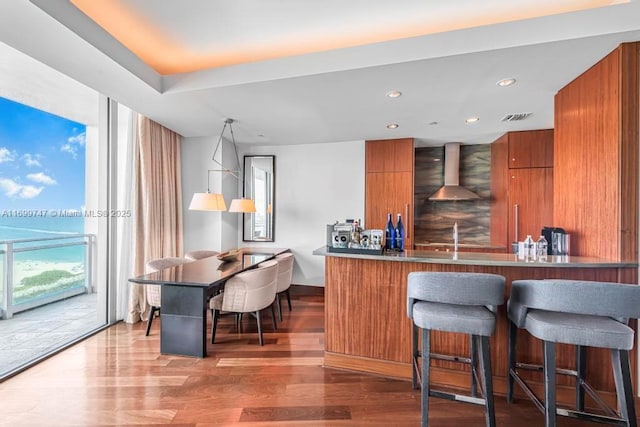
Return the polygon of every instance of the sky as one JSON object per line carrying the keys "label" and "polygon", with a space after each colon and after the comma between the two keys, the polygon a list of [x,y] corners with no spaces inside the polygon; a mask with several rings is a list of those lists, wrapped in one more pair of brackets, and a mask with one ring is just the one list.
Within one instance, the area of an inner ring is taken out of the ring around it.
{"label": "sky", "polygon": [[81,210],[85,203],[85,125],[0,97],[0,215],[7,210]]}

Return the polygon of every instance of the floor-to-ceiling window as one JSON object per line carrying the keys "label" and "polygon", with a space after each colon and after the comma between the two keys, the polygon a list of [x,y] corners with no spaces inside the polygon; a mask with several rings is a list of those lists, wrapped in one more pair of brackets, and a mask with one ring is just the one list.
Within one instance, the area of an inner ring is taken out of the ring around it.
{"label": "floor-to-ceiling window", "polygon": [[115,319],[112,305],[117,287],[109,283],[111,243],[110,233],[115,234],[114,215],[125,216],[127,211],[116,210],[109,192],[117,188],[113,176],[114,147],[118,146],[118,135],[126,135],[129,124],[129,111],[83,85],[0,43],[0,56],[4,65],[0,69],[0,379],[11,375],[105,326]]}

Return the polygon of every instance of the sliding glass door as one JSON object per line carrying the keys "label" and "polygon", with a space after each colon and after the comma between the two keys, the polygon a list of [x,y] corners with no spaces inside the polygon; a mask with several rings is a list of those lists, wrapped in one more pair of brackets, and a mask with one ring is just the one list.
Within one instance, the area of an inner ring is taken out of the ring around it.
{"label": "sliding glass door", "polygon": [[117,299],[117,288],[109,279],[116,264],[109,264],[115,241],[116,221],[126,221],[131,212],[117,210],[117,184],[114,174],[118,166],[117,147],[126,143],[125,139],[118,140],[118,135],[127,136],[130,112],[92,90],[0,43],[0,56],[8,60],[9,66],[0,70],[0,343],[0,380],[21,371],[41,359],[106,326],[117,318],[114,303]]}

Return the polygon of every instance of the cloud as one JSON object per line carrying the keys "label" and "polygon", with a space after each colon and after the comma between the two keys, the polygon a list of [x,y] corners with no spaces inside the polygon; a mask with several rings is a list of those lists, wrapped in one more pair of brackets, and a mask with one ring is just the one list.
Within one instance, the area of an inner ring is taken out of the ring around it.
{"label": "cloud", "polygon": [[40,173],[35,173],[29,174],[25,177],[30,180],[41,184],[49,185],[53,185],[57,184],[56,180],[54,179],[42,172],[38,172]]}
{"label": "cloud", "polygon": [[86,133],[84,132],[74,136],[68,138],[68,143],[71,144],[76,144],[82,146],[84,146],[86,141]]}
{"label": "cloud", "polygon": [[10,179],[0,178],[0,189],[6,196],[14,198],[15,197],[25,199],[30,199],[35,197],[39,195],[44,188],[45,187],[37,187],[30,185],[23,185],[16,182]]}
{"label": "cloud", "polygon": [[0,163],[9,162],[14,161],[15,157],[16,154],[5,147],[0,147]]}
{"label": "cloud", "polygon": [[73,146],[70,144],[63,144],[61,147],[61,151],[69,153],[75,160],[77,157],[77,148]]}
{"label": "cloud", "polygon": [[84,132],[77,135],[69,137],[66,143],[61,146],[60,151],[68,153],[75,159],[77,158],[78,148],[84,146],[86,142],[86,133]]}
{"label": "cloud", "polygon": [[42,166],[40,162],[37,159],[38,155],[32,155],[28,153],[27,153],[22,156],[22,158],[24,161],[26,166],[31,167],[33,166],[40,167]]}

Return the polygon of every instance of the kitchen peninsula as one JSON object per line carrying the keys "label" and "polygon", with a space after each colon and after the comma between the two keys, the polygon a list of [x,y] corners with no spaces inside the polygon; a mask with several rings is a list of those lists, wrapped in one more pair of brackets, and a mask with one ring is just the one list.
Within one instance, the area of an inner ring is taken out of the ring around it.
{"label": "kitchen peninsula", "polygon": [[[411,378],[411,323],[406,314],[406,297],[407,275],[414,271],[444,271],[490,273],[498,274],[506,277],[505,304],[513,280],[554,278],[592,280],[625,283],[637,283],[637,263],[609,261],[590,257],[550,257],[547,262],[527,262],[512,254],[407,250],[402,253],[366,255],[329,252],[323,247],[313,251],[314,255],[325,256],[325,366],[363,371],[392,377]],[[495,393],[505,393],[507,373],[507,322],[506,304],[499,307],[495,334],[491,339],[492,361]],[[600,368],[608,363],[609,352],[589,348],[587,376],[594,388],[604,393],[604,397],[615,403],[615,387],[610,371]],[[432,365],[432,382],[444,386],[468,388],[470,383],[468,368],[451,362],[434,361]],[[465,335],[433,332],[431,343],[434,352],[464,356],[469,355],[469,341]],[[541,344],[529,335],[522,333],[519,337],[519,361],[541,363]],[[557,362],[559,367],[574,367],[574,347],[558,345]],[[572,402],[574,392],[569,382],[558,378],[558,401]],[[536,391],[541,390],[535,381],[542,378],[534,372],[531,377]],[[635,372],[636,358],[631,356],[633,373]]]}

